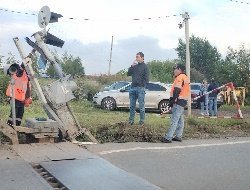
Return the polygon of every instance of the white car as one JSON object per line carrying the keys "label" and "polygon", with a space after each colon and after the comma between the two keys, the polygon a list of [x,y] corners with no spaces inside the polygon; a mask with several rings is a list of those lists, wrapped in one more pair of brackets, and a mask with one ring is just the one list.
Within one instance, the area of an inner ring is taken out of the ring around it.
{"label": "white car", "polygon": [[[121,81],[114,83],[108,87],[104,88],[104,91],[97,93],[93,98],[93,104],[96,106],[101,107],[104,109],[109,110],[113,110],[117,108],[130,108],[129,91],[131,87],[131,82]],[[158,110],[161,112],[167,112],[168,110],[167,104],[168,104],[170,96],[170,87],[163,83],[157,82],[150,82],[146,85],[145,92],[145,108],[148,109]],[[139,107],[138,102],[137,100],[137,107]]]}

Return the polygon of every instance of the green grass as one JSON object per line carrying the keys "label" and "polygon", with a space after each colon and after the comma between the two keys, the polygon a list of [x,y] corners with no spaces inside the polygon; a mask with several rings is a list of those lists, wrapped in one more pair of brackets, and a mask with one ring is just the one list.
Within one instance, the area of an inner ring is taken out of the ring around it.
{"label": "green grass", "polygon": [[[228,105],[222,105],[219,109],[223,111],[236,111],[237,110],[236,106]],[[242,107],[244,106],[242,106],[240,107],[241,111],[246,111],[250,112],[250,106],[249,105],[247,106]]]}
{"label": "green grass", "polygon": [[[129,112],[125,110],[115,111],[108,111],[93,107],[91,103],[87,101],[72,101],[70,105],[78,119],[82,127],[88,128],[95,137],[101,142],[127,142],[136,141],[159,142],[166,132],[170,125],[170,118],[161,118],[157,113],[146,113],[145,131],[143,133],[140,126],[136,125],[132,127],[128,125]],[[249,136],[250,132],[250,123],[249,119],[200,119],[194,116],[186,118],[184,134],[184,139],[197,138],[208,138],[212,137],[235,136]],[[46,117],[46,115],[42,108],[41,104],[36,100],[30,107],[25,109],[24,120],[29,117]],[[1,119],[7,120],[9,113],[9,105],[0,105],[0,111]],[[236,109],[232,107],[223,107],[223,109],[227,109],[230,111]],[[136,114],[136,121],[138,124],[139,114]],[[87,139],[83,135],[82,139]]]}

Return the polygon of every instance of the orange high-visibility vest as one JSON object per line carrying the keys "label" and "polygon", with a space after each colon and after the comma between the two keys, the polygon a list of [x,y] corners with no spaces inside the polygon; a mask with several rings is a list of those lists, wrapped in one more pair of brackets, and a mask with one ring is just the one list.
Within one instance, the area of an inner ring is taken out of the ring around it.
{"label": "orange high-visibility vest", "polygon": [[[14,88],[14,97],[15,99],[20,101],[24,101],[27,97],[25,97],[28,85],[28,77],[25,71],[23,71],[23,75],[21,77],[17,77],[15,73],[13,76],[11,77],[13,77],[15,81]],[[6,93],[7,96],[12,97],[11,94],[11,86],[9,83]]]}
{"label": "orange high-visibility vest", "polygon": [[173,97],[174,88],[176,87],[181,89],[181,91],[179,95],[179,98],[178,99],[188,100],[188,96],[190,95],[190,82],[188,78],[185,74],[181,74],[179,75],[175,78],[175,79],[173,84],[171,88],[170,95],[170,97]]}

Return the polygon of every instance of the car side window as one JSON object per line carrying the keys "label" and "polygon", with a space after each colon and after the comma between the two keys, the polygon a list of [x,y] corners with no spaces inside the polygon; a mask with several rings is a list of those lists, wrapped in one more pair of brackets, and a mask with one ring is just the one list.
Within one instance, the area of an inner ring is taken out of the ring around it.
{"label": "car side window", "polygon": [[128,84],[128,82],[116,82],[118,83],[114,83],[114,84],[110,86],[110,90],[116,90]]}
{"label": "car side window", "polygon": [[200,85],[192,85],[191,83],[191,90],[200,90]]}
{"label": "car side window", "polygon": [[132,85],[127,85],[124,89],[124,91],[128,92],[130,90],[131,86]]}
{"label": "car side window", "polygon": [[147,83],[146,86],[146,90],[151,91],[166,91],[166,88],[158,84],[151,83]]}

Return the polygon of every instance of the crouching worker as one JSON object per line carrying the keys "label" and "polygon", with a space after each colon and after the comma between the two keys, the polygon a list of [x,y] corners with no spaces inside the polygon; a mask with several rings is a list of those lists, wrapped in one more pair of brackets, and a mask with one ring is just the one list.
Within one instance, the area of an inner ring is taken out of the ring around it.
{"label": "crouching worker", "polygon": [[162,141],[162,142],[167,143],[171,143],[173,139],[173,141],[177,141],[181,142],[182,141],[182,137],[184,126],[184,107],[187,105],[188,97],[190,94],[190,82],[188,78],[184,72],[185,72],[185,66],[180,64],[176,64],[174,68],[174,73],[175,79],[171,89],[169,107],[173,108],[172,109],[171,125],[168,131]]}
{"label": "crouching worker", "polygon": [[[15,63],[10,65],[6,65],[4,69],[5,74],[10,75],[12,79],[12,84],[9,84],[7,88],[6,95],[11,98],[13,97],[15,100],[15,106],[16,122],[15,120],[16,126],[20,126],[23,117],[24,111],[24,107],[29,105],[30,103],[31,105],[31,89],[28,76],[26,72],[23,64],[21,65]],[[10,113],[7,123],[7,124],[13,127],[12,114],[12,107]],[[13,96],[12,93],[12,87],[13,89]]]}

